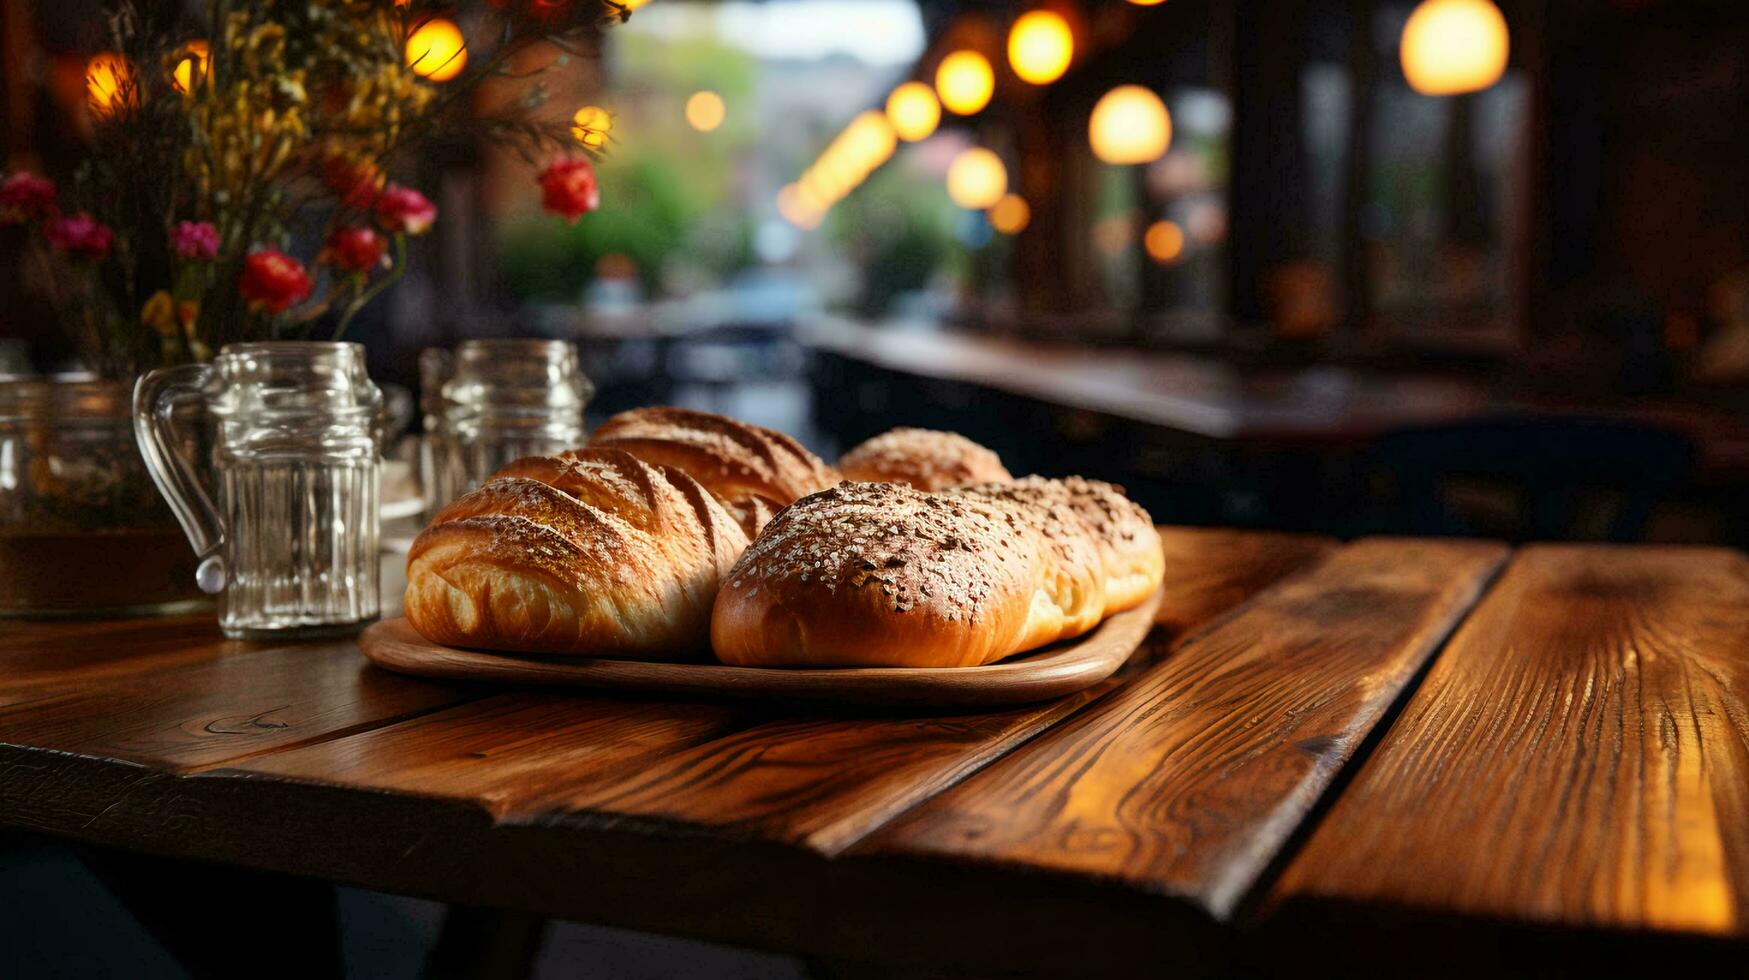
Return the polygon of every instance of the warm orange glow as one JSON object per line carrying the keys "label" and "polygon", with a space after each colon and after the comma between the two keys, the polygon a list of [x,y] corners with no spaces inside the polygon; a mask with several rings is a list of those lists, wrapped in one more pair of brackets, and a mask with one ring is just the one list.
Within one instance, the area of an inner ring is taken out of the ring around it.
{"label": "warm orange glow", "polygon": [[1130,3],[1140,6],[1153,6],[1164,2],[1164,0],[1129,0]]}
{"label": "warm orange glow", "polygon": [[855,117],[845,130],[843,139],[845,151],[854,165],[865,174],[878,167],[889,159],[896,148],[897,136],[890,122],[882,111],[869,109]]}
{"label": "warm orange glow", "polygon": [[1005,167],[999,157],[989,149],[974,147],[963,151],[951,162],[946,178],[947,191],[951,200],[960,207],[970,210],[978,210],[991,207],[1001,200],[1007,189],[1007,176]]}
{"label": "warm orange glow", "polygon": [[184,45],[188,55],[176,64],[173,74],[173,86],[177,92],[186,94],[191,90],[196,70],[199,70],[204,81],[210,83],[212,76],[209,45],[204,40],[193,40]]}
{"label": "warm orange glow", "polygon": [[1452,95],[1478,91],[1490,87],[1503,76],[1509,53],[1509,32],[1501,11],[1488,0],[1425,0],[1412,13],[1404,29],[1400,50],[1402,68],[1411,88],[1424,95]]}
{"label": "warm orange glow", "polygon": [[810,197],[799,183],[790,183],[780,189],[777,195],[777,207],[780,215],[791,224],[804,229],[810,229],[818,225],[827,205]]}
{"label": "warm orange glow", "polygon": [[1089,123],[1089,139],[1094,153],[1103,161],[1114,164],[1138,164],[1150,162],[1164,155],[1170,144],[1172,129],[1169,115],[1162,100],[1150,90],[1137,85],[1122,85],[1110,91],[1095,104]]}
{"label": "warm orange glow", "polygon": [[1047,10],[1035,10],[1022,15],[1014,24],[1008,39],[1008,57],[1015,74],[1023,80],[1036,85],[1044,85],[1055,81],[1065,73],[1073,57],[1074,45],[1073,34],[1066,20],[1058,14]]}
{"label": "warm orange glow", "polygon": [[1000,233],[1011,235],[1018,234],[1026,228],[1030,221],[1030,208],[1026,201],[1017,194],[1010,193],[1005,195],[989,209],[987,216],[993,228]]}
{"label": "warm orange glow", "polygon": [[452,21],[442,18],[433,18],[417,27],[408,38],[405,48],[406,62],[413,71],[431,81],[440,82],[453,78],[463,70],[467,62],[467,54],[465,40],[459,27]]}
{"label": "warm orange glow", "polygon": [[573,116],[572,135],[578,142],[587,147],[596,148],[604,145],[613,126],[613,119],[610,113],[600,106],[587,105],[580,108]]}
{"label": "warm orange glow", "polygon": [[614,0],[621,6],[630,11],[634,11],[646,5],[651,0]]}
{"label": "warm orange glow", "polygon": [[989,61],[976,51],[960,50],[948,54],[938,66],[936,77],[936,89],[942,105],[956,114],[969,115],[981,111],[989,102],[994,90],[994,76]]}
{"label": "warm orange glow", "polygon": [[1162,220],[1150,225],[1144,235],[1144,247],[1151,258],[1162,264],[1169,264],[1177,260],[1182,254],[1185,242],[1185,235],[1181,227],[1172,221]]}
{"label": "warm orange glow", "polygon": [[111,52],[103,52],[93,56],[86,65],[86,80],[89,104],[93,110],[101,114],[112,112],[123,108],[123,101],[134,102],[138,99],[137,83],[132,64],[122,55]]}
{"label": "warm orange glow", "polygon": [[933,89],[921,82],[911,81],[896,87],[889,96],[886,105],[886,114],[897,136],[908,142],[924,139],[933,133],[939,124],[941,113],[941,106]]}
{"label": "warm orange glow", "polygon": [[687,122],[695,129],[701,132],[711,132],[722,124],[726,116],[726,106],[721,96],[714,91],[702,90],[692,94],[686,102],[684,111]]}

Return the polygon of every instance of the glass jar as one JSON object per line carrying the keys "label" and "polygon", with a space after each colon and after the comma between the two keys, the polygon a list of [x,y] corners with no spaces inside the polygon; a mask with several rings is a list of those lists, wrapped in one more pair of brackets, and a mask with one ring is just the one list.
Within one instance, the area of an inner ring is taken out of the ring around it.
{"label": "glass jar", "polygon": [[199,608],[207,603],[193,581],[197,561],[150,478],[134,437],[130,385],[81,375],[55,377],[19,376],[0,378],[0,616],[113,616],[174,613]]}
{"label": "glass jar", "polygon": [[[219,595],[219,625],[230,636],[248,638],[318,635],[349,631],[379,616],[379,509],[382,394],[366,375],[364,349],[356,343],[272,343],[229,344],[211,364],[157,370],[140,381],[133,400],[138,441],[152,474],[201,559],[196,579],[203,590]],[[216,421],[211,457],[216,494],[210,496],[195,477],[193,462],[170,447],[177,433],[171,417],[177,405],[191,402],[201,405]]]}
{"label": "glass jar", "polygon": [[594,387],[582,373],[575,346],[561,341],[519,339],[466,340],[453,353],[432,347],[421,354],[420,366],[425,433],[421,455],[421,475],[428,515],[480,484],[507,463],[524,456],[554,453],[581,446],[585,437],[584,410]]}

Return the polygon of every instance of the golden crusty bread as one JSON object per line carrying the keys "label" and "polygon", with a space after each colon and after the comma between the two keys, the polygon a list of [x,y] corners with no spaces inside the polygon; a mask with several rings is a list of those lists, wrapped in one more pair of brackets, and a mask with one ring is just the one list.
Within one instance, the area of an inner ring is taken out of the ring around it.
{"label": "golden crusty bread", "polygon": [[1097,547],[1083,525],[1064,510],[975,496],[923,493],[891,483],[845,483],[797,501],[778,514],[730,572],[718,596],[712,622],[712,647],[724,663],[755,666],[886,666],[949,667],[981,665],[1082,632],[1098,622],[1104,607]]}
{"label": "golden crusty bread", "polygon": [[620,449],[650,463],[671,466],[693,477],[727,506],[752,538],[773,512],[806,494],[825,489],[840,481],[837,472],[788,435],[716,414],[673,407],[648,407],[623,412],[607,420],[590,436],[589,447]]}
{"label": "golden crusty bread", "polygon": [[710,612],[722,577],[748,545],[747,535],[709,492],[680,470],[649,464],[618,450],[590,449],[555,457],[530,457],[508,464],[483,486],[446,506],[414,542],[409,555],[405,613],[412,626],[427,639],[440,644],[484,649],[648,659],[675,659],[701,655],[708,645]]}
{"label": "golden crusty bread", "polygon": [[1117,485],[1075,477],[1058,479],[1030,476],[1012,482],[979,484],[950,492],[1070,510],[1087,528],[1098,548],[1106,601],[1103,616],[1139,606],[1160,587],[1165,561],[1159,535],[1148,512],[1128,498]]}
{"label": "golden crusty bread", "polygon": [[930,491],[971,484],[1004,481],[1013,479],[995,452],[957,433],[916,428],[899,427],[878,435],[856,446],[840,458],[838,468],[845,479],[862,482],[890,482]]}

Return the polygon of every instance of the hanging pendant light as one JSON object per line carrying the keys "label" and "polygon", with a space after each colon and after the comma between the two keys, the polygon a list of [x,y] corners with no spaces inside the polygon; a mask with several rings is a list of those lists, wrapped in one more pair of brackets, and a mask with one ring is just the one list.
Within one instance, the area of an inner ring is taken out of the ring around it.
{"label": "hanging pendant light", "polygon": [[1489,0],[1424,0],[1412,13],[1404,29],[1400,46],[1401,65],[1408,83],[1418,93],[1432,96],[1453,95],[1481,91],[1498,82],[1506,68],[1509,51],[1509,31],[1501,11]]}

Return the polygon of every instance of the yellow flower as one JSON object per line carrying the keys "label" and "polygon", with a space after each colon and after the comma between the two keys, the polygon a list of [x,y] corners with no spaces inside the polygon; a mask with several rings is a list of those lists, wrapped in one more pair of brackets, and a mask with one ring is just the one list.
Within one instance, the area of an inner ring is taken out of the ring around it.
{"label": "yellow flower", "polygon": [[142,308],[141,317],[142,322],[161,335],[167,337],[175,337],[179,328],[175,301],[167,290],[159,290],[150,297]]}

